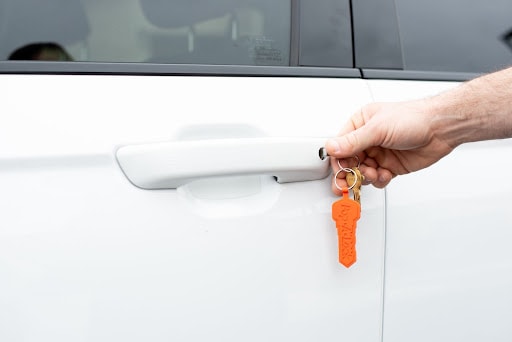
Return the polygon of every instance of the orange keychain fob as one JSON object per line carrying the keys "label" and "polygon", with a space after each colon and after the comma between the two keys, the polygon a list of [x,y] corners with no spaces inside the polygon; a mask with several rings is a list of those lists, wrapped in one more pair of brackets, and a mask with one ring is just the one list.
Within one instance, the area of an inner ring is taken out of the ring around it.
{"label": "orange keychain fob", "polygon": [[356,225],[361,213],[361,207],[359,203],[349,197],[349,191],[346,187],[342,189],[343,196],[341,199],[333,203],[332,208],[332,217],[336,224],[338,235],[339,262],[347,268],[354,264],[356,260]]}

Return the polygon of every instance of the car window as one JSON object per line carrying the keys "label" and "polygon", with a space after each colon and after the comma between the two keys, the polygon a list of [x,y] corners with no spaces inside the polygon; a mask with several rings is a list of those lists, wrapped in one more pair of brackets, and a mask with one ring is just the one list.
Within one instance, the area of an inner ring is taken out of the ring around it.
{"label": "car window", "polygon": [[507,37],[512,37],[512,2],[508,0],[476,1],[460,0],[435,0],[423,1],[395,0],[400,33],[403,56],[404,69],[413,70],[463,72],[474,72],[478,73],[491,71],[512,64],[512,44],[507,41]]}
{"label": "car window", "polygon": [[303,66],[348,67],[353,67],[352,24],[350,5],[349,0],[304,0],[300,2],[300,59],[299,64]]}
{"label": "car window", "polygon": [[171,0],[165,1],[139,0],[0,0],[0,60],[63,60],[107,62],[189,63],[198,64],[281,65],[290,65],[291,1],[252,0]]}

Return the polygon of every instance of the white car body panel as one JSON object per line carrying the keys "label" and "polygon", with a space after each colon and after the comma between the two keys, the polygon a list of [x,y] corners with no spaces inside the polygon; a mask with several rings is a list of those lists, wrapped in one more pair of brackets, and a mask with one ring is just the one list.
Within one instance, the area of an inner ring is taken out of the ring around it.
{"label": "white car body panel", "polygon": [[[212,178],[202,178],[173,189],[143,190],[130,183],[116,161],[116,151],[125,146],[195,142],[216,139],[265,142],[278,140],[319,141],[335,134],[354,111],[369,101],[397,101],[432,95],[457,85],[453,82],[294,78],[1,75],[0,87],[5,95],[0,123],[0,208],[0,341],[138,341],[143,340],[212,341],[334,341],[430,341],[435,340],[508,341],[512,335],[510,319],[512,312],[511,213],[508,205],[512,184],[506,177],[512,151],[511,140],[475,143],[458,147],[455,152],[430,168],[395,179],[385,191],[365,186],[362,193],[362,213],[357,232],[358,262],[348,270],[338,264],[336,232],[329,208],[336,199],[330,192],[330,179],[278,184],[270,174],[244,174]],[[207,176],[212,169],[233,169],[228,165],[212,165],[215,159],[209,150],[190,154],[185,166],[202,165]],[[310,160],[316,150],[306,143],[305,160]],[[295,150],[289,160],[302,160]]]}
{"label": "white car body panel", "polygon": [[[0,84],[3,97],[0,124],[0,208],[0,341],[9,341],[263,341],[382,341],[382,332],[385,225],[385,191],[366,186],[362,194],[362,213],[357,232],[358,262],[348,270],[337,262],[337,236],[330,210],[335,197],[330,191],[330,179],[279,184],[267,175],[235,176],[191,182],[176,189],[142,190],[129,182],[114,159],[119,146],[194,139],[279,137],[320,138],[334,135],[352,112],[372,99],[365,81],[358,79],[203,77],[1,75]],[[195,156],[203,159],[201,150]]]}
{"label": "white car body panel", "polygon": [[[512,334],[512,297],[511,293],[512,283],[512,213],[510,209],[510,195],[512,191],[512,182],[507,175],[512,166],[512,140],[473,143],[460,146],[451,154],[427,169],[395,179],[387,188],[387,220],[384,328],[384,341],[510,341]],[[396,101],[431,96],[457,84],[448,82],[427,82],[374,80],[368,82],[375,101]]]}

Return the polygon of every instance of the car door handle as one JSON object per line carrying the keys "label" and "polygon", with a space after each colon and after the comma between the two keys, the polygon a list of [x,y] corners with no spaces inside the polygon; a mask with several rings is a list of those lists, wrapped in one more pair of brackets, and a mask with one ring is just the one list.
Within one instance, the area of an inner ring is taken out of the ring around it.
{"label": "car door handle", "polygon": [[212,177],[248,175],[267,175],[274,176],[278,183],[316,180],[325,178],[330,172],[328,160],[321,160],[318,155],[319,147],[323,146],[326,138],[248,138],[246,139],[219,139],[179,141],[123,146],[117,149],[116,156],[119,165],[126,176],[134,185],[144,189],[164,189],[175,188],[198,179]]}

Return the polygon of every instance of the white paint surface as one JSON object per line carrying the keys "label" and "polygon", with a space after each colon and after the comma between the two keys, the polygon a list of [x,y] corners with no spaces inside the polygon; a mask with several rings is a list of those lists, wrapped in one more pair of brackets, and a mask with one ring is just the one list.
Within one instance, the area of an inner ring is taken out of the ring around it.
{"label": "white paint surface", "polygon": [[[73,76],[1,75],[0,80],[2,99],[0,122],[0,341],[367,341],[381,341],[384,237],[384,191],[366,187],[362,192],[363,210],[357,233],[358,262],[349,270],[337,263],[336,229],[329,210],[335,198],[331,193],[329,179],[280,185],[265,175],[227,177],[210,183],[206,178],[173,190],[143,190],[130,184],[115,160],[115,150],[120,146],[211,136],[237,138],[261,136],[310,138],[332,136],[353,111],[371,99],[365,81],[355,79],[187,77]],[[197,150],[195,156],[206,161],[203,151]],[[202,166],[208,169],[212,160]]]}

